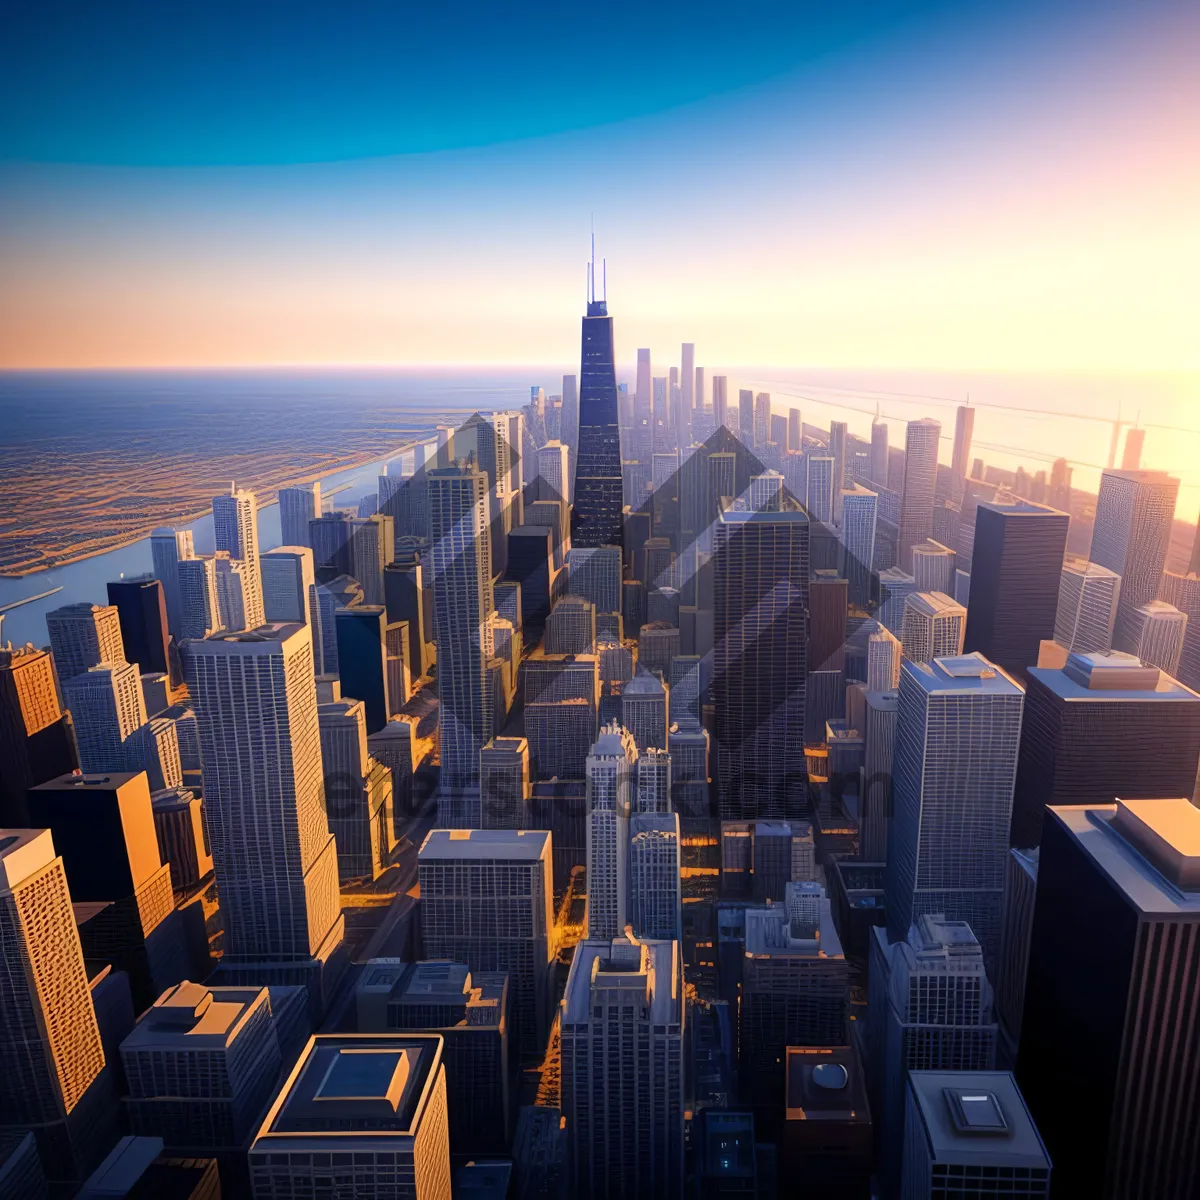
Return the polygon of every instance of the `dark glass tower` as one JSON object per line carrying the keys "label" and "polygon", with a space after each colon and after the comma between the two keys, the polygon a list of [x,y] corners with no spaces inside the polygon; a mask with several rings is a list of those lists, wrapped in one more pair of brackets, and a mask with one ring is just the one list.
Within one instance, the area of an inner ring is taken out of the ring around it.
{"label": "dark glass tower", "polygon": [[589,299],[582,325],[582,347],[579,401],[579,443],[571,527],[572,546],[577,547],[621,546],[622,472],[612,318],[607,313],[606,300]]}

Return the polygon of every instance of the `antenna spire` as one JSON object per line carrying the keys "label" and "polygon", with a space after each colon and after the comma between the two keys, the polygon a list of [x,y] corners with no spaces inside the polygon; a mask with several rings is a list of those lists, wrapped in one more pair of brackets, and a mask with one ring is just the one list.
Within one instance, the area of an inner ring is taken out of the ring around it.
{"label": "antenna spire", "polygon": [[606,286],[606,259],[602,259],[602,274],[603,292],[602,297],[605,302],[607,297],[606,294],[607,289]]}

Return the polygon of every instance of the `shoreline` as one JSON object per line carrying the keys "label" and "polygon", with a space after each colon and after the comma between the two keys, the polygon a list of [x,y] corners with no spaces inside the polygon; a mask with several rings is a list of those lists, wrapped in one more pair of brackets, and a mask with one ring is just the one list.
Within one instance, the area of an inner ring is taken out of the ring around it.
{"label": "shoreline", "polygon": [[[77,547],[25,569],[0,568],[0,579],[20,579],[29,578],[134,545],[150,537],[154,529],[163,525],[163,521],[150,521],[136,534],[124,533],[97,539],[85,549]],[[397,448],[380,453],[373,451],[350,459],[330,470],[290,477],[268,484],[261,494],[269,498],[257,505],[259,510],[270,507],[277,503],[278,491],[282,488],[320,481],[345,472],[359,469],[371,463],[389,460],[422,443],[421,435],[417,435]],[[211,503],[174,519],[174,528],[187,527],[211,514]]]}

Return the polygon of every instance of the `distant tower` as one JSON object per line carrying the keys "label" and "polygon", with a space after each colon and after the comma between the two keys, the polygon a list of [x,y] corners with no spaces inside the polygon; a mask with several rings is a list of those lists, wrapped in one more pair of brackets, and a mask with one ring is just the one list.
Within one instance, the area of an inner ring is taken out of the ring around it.
{"label": "distant tower", "polygon": [[0,829],[0,916],[5,932],[0,942],[0,961],[6,982],[0,993],[0,1110],[5,1124],[34,1130],[45,1171],[53,1179],[82,1179],[107,1151],[113,1137],[112,1116],[114,1100],[101,1077],[106,1061],[62,859],[57,857],[51,833],[46,829]]}
{"label": "distant tower", "polygon": [[677,942],[618,939],[589,938],[577,946],[567,982],[562,1015],[562,1102],[570,1148],[573,1196],[586,1200],[623,1196],[651,1196],[679,1200],[683,1195],[683,1077],[685,1005]]}
{"label": "distant tower", "polygon": [[538,498],[544,500],[562,500],[570,503],[568,447],[559,441],[551,441],[537,451],[538,471]]}
{"label": "distant tower", "polygon": [[712,380],[712,389],[714,420],[715,427],[719,429],[727,425],[728,417],[728,381],[725,375],[715,375]]}
{"label": "distant tower", "polygon": [[801,413],[798,408],[788,408],[788,435],[787,450],[798,452],[803,449],[803,439]]}
{"label": "distant tower", "polygon": [[957,408],[951,467],[956,477],[965,481],[967,476],[973,432],[975,412],[973,408],[964,405]]}
{"label": "distant tower", "polygon": [[576,471],[571,535],[573,545],[578,547],[621,546],[622,472],[612,319],[608,314],[606,300],[595,298],[594,259],[587,308],[582,327],[582,354],[579,414],[578,461]]}
{"label": "distant tower", "polygon": [[253,963],[261,982],[276,967],[293,983],[303,973],[315,1010],[322,1010],[329,983],[324,967],[341,946],[344,924],[340,913],[336,846],[326,817],[311,631],[299,624],[277,624],[188,644],[188,678],[201,745],[204,802],[225,923],[224,969]]}
{"label": "distant tower", "polygon": [[754,395],[753,449],[760,455],[764,452],[770,439],[771,399],[769,393],[761,392]]}
{"label": "distant tower", "polygon": [[443,784],[452,787],[469,786],[478,782],[479,752],[493,733],[492,698],[486,667],[494,649],[490,616],[494,608],[492,586],[486,474],[470,465],[435,470],[429,473],[430,530],[433,542],[431,556],[437,644],[440,710],[441,768]]}
{"label": "distant tower", "polygon": [[321,486],[318,481],[312,483],[283,488],[278,490],[282,544],[289,546],[310,546],[310,522],[320,516],[322,511]]}
{"label": "distant tower", "polygon": [[871,430],[870,472],[872,482],[881,487],[888,487],[889,440],[887,424],[877,415],[872,423]]}
{"label": "distant tower", "polygon": [[842,490],[842,573],[849,582],[849,599],[854,605],[865,606],[870,597],[874,558],[878,499],[877,494],[856,483],[852,483]]}
{"label": "distant tower", "polygon": [[842,521],[842,490],[845,484],[846,474],[846,450],[847,426],[845,422],[832,421],[830,425],[829,452],[834,461],[832,485],[833,520],[840,525]]}
{"label": "distant tower", "polygon": [[230,494],[214,497],[212,501],[215,545],[217,550],[226,550],[231,558],[244,560],[247,564],[245,596],[246,614],[246,628],[257,628],[265,619],[262,608],[262,588],[258,557],[257,512],[257,499],[254,492],[231,488]]}
{"label": "distant tower", "polygon": [[64,606],[47,613],[46,620],[51,649],[60,683],[101,663],[119,663],[125,660],[118,612],[115,606],[99,606],[84,602]]}
{"label": "distant tower", "polygon": [[1002,897],[1025,692],[981,655],[976,654],[921,663],[904,662],[901,674],[893,776],[894,815],[890,832],[886,889],[889,936],[898,940],[921,915],[936,912],[971,925],[990,964],[998,956]]}
{"label": "distant tower", "polygon": [[898,553],[900,566],[905,570],[912,572],[912,546],[933,537],[933,513],[941,424],[930,418],[923,419],[908,422],[906,429],[905,464],[901,506]]}
{"label": "distant tower", "polygon": [[587,836],[587,928],[589,937],[606,938],[617,937],[627,922],[629,830],[629,818],[634,804],[635,774],[638,751],[631,734],[614,723],[603,728],[586,761],[588,817]]}
{"label": "distant tower", "polygon": [[1121,580],[1114,571],[1082,559],[1068,559],[1063,566],[1060,580],[1053,639],[1068,652],[1110,651]]}
{"label": "distant tower", "polygon": [[808,483],[806,505],[813,520],[828,523],[833,520],[834,504],[833,498],[834,486],[835,461],[832,457],[824,455],[810,455],[808,459]]}
{"label": "distant tower", "polygon": [[747,389],[739,389],[738,416],[738,427],[737,431],[741,444],[748,449],[755,448],[755,402],[753,390]]}
{"label": "distant tower", "polygon": [[957,568],[957,554],[939,542],[930,540],[913,547],[913,573],[915,589],[919,592],[940,592],[953,595]]}
{"label": "distant tower", "polygon": [[1157,598],[1166,559],[1179,484],[1179,480],[1163,472],[1110,470],[1102,472],[1089,560],[1122,576],[1113,637],[1114,648],[1134,653],[1134,612],[1145,603]]}

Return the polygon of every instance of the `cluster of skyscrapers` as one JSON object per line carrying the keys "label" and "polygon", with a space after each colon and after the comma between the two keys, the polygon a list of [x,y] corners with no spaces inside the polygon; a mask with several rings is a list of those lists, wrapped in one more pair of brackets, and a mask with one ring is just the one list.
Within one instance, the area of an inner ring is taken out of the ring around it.
{"label": "cluster of skyscrapers", "polygon": [[1065,460],[1031,478],[971,460],[974,409],[957,408],[952,439],[932,417],[906,422],[899,447],[878,415],[865,438],[835,420],[826,431],[697,365],[692,344],[662,374],[640,348],[632,386],[618,381],[613,319],[590,271],[579,374],[517,409],[476,413],[399,453],[355,508],[332,508],[315,481],[278,490],[283,546],[260,548],[255,493],[235,486],[213,500],[214,553],[197,555],[190,530],[155,530],[150,575],[111,582],[105,604],[70,604],[48,615],[48,645],[0,652],[0,1127],[0,1193],[215,1197],[777,1197],[1194,1196],[1200,1175],[1195,1128],[1200,906],[1200,544],[1184,571],[1168,570],[1178,481],[1130,462],[1104,472],[1096,498],[1073,489]]}

